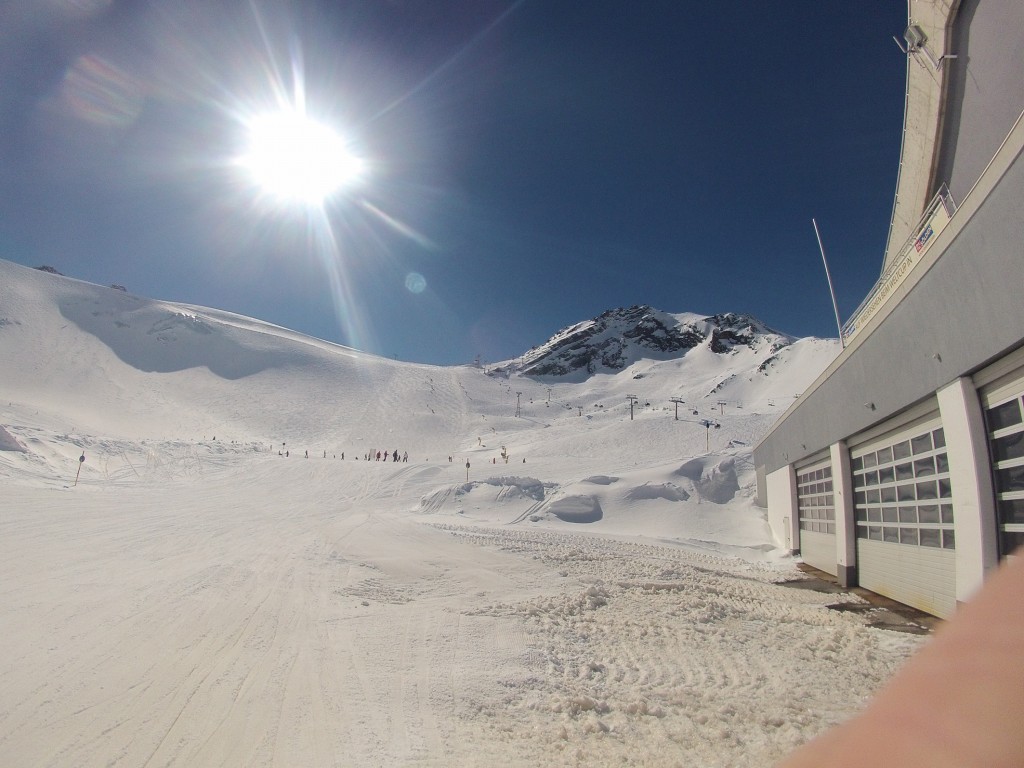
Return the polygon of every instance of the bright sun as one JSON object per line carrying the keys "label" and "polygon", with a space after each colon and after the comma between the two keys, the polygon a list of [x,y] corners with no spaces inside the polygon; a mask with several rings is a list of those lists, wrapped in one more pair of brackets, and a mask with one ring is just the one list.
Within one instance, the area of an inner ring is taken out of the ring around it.
{"label": "bright sun", "polygon": [[296,112],[283,112],[255,118],[249,125],[249,147],[240,159],[240,164],[249,171],[257,185],[271,195],[283,201],[318,205],[341,188],[358,178],[363,168],[363,163],[352,155],[341,138],[330,128]]}

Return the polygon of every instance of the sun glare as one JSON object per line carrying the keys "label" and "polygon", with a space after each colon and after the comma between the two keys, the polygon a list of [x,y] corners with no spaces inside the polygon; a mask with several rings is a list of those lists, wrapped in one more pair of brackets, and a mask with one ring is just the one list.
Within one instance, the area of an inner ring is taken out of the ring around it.
{"label": "sun glare", "polygon": [[332,195],[358,178],[363,168],[363,163],[350,152],[341,137],[329,127],[296,112],[282,112],[256,118],[249,124],[249,144],[246,152],[240,159],[240,164],[248,170],[256,184],[267,193],[283,201],[319,205]]}

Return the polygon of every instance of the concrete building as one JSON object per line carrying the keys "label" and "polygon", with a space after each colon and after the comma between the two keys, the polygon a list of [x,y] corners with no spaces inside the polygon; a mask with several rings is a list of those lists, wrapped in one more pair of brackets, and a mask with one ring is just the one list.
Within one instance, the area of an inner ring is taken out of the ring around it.
{"label": "concrete building", "polygon": [[903,141],[893,214],[879,281],[843,329],[845,350],[783,415],[754,451],[759,499],[779,542],[848,586],[858,585],[945,618],[977,590],[989,570],[1024,541],[1024,114],[1024,1],[1007,0],[910,0],[903,43],[907,50],[907,82]]}

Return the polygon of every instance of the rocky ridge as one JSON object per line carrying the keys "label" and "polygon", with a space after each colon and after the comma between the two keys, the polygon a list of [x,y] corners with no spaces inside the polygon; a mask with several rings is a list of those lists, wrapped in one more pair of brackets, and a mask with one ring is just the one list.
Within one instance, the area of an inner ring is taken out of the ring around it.
{"label": "rocky ridge", "polygon": [[517,372],[524,375],[563,377],[578,373],[589,375],[601,372],[621,371],[639,359],[669,359],[682,357],[692,349],[704,345],[714,354],[727,355],[741,346],[756,350],[771,346],[774,353],[794,340],[771,329],[750,315],[727,313],[705,316],[690,313],[672,314],[644,305],[609,310],[596,317],[561,330],[543,344],[530,350],[520,358],[498,367],[495,372],[505,373]]}

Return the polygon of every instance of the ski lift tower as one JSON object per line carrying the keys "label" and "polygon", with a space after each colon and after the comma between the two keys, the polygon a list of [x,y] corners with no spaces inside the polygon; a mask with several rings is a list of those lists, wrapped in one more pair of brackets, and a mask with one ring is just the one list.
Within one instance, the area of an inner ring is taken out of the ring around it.
{"label": "ski lift tower", "polygon": [[637,395],[629,394],[625,397],[630,400],[630,417],[632,421],[634,417],[634,405],[638,399]]}
{"label": "ski lift tower", "polygon": [[670,402],[675,403],[675,420],[679,420],[678,413],[678,404],[685,404],[685,402],[682,398],[674,397],[670,398]]}

